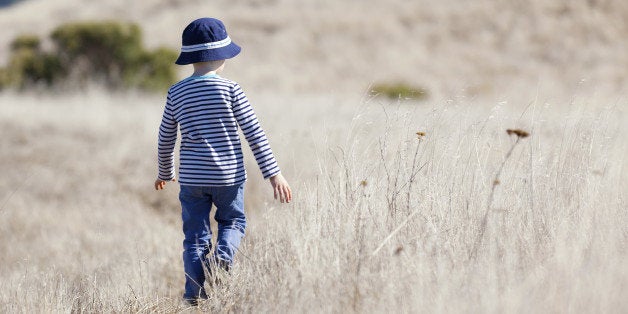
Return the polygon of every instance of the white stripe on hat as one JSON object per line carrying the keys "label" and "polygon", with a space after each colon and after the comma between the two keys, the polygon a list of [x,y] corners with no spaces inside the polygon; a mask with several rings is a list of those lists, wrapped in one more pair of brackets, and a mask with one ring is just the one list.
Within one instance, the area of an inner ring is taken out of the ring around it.
{"label": "white stripe on hat", "polygon": [[225,39],[215,42],[205,43],[193,45],[186,46],[182,46],[181,51],[182,52],[192,52],[204,50],[209,50],[213,49],[220,48],[227,46],[231,43],[231,41],[230,37],[226,37]]}

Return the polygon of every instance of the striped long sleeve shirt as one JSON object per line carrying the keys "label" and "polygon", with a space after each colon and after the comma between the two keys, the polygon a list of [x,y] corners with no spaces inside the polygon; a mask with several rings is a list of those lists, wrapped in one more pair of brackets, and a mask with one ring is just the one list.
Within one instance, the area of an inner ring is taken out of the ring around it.
{"label": "striped long sleeve shirt", "polygon": [[190,77],[173,85],[169,90],[159,131],[158,152],[159,179],[167,181],[175,178],[174,153],[178,125],[181,135],[179,175],[179,182],[183,185],[210,186],[223,186],[240,184],[246,180],[246,176],[241,145],[237,130],[240,128],[251,149],[262,174],[265,179],[278,174],[280,170],[273,154],[266,136],[245,94],[237,83],[216,75]]}

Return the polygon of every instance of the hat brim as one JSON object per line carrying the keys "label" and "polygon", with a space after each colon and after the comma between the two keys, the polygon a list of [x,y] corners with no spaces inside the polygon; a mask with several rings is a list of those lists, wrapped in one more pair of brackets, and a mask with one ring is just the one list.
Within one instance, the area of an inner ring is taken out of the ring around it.
{"label": "hat brim", "polygon": [[238,55],[241,51],[241,47],[236,44],[232,42],[230,44],[224,47],[213,49],[204,50],[189,52],[181,52],[178,58],[175,62],[175,64],[184,65],[201,62],[214,61],[228,59],[232,58]]}

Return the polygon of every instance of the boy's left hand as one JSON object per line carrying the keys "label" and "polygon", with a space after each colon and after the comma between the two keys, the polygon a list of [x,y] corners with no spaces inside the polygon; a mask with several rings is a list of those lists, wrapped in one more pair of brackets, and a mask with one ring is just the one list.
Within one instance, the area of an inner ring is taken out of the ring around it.
{"label": "boy's left hand", "polygon": [[292,199],[292,193],[291,189],[286,180],[281,173],[280,173],[270,178],[270,182],[273,188],[274,194],[274,199],[279,199],[281,203],[290,203]]}
{"label": "boy's left hand", "polygon": [[[160,179],[157,179],[154,184],[154,186],[156,190],[160,190],[164,189],[164,188],[166,184],[168,182]],[[176,182],[176,179],[173,179],[170,181],[175,182]]]}

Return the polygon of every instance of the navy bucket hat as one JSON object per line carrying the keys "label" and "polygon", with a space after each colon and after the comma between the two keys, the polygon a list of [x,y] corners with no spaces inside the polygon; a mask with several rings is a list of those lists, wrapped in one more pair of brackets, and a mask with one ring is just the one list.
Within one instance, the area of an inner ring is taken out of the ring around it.
{"label": "navy bucket hat", "polygon": [[239,46],[232,42],[226,31],[224,24],[219,19],[209,18],[200,18],[190,23],[184,30],[182,36],[182,45],[181,52],[175,63],[179,65],[183,65],[200,62],[221,60],[232,58],[239,54],[241,50]]}

